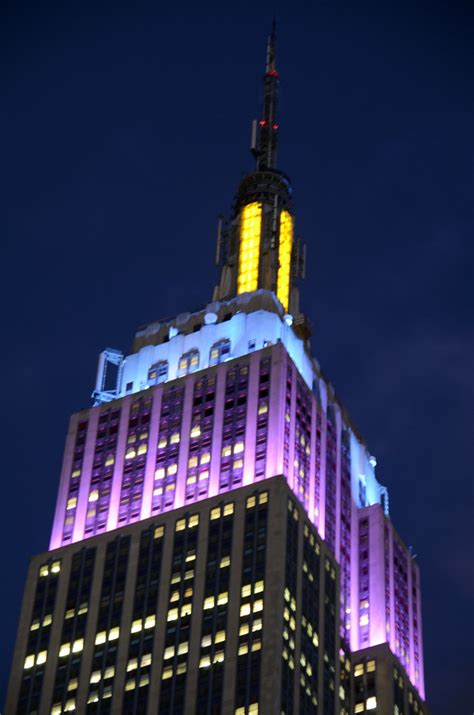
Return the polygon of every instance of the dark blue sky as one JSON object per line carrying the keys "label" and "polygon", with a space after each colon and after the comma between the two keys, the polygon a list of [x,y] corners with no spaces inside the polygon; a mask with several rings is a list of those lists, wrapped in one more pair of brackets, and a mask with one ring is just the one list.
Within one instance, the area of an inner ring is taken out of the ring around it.
{"label": "dark blue sky", "polygon": [[300,2],[195,4],[186,0],[172,6],[149,2],[115,4],[75,2],[54,10],[19,2],[1,11],[2,260],[2,540],[3,544],[0,679],[0,704],[3,700],[29,556],[47,547],[69,413],[90,404],[98,352],[107,345],[128,350],[136,327],[145,321],[202,307],[210,298],[215,275],[214,263],[216,215],[229,207],[239,179],[252,165],[248,149],[251,119],[258,114],[266,35],[275,8],[279,24],[279,64],[281,75],[280,166],[292,176],[298,229],[308,244],[307,279],[302,288],[302,305],[315,323],[313,349],[378,460],[378,478],[389,487],[392,519],[417,554],[422,571],[427,694],[435,715],[472,713],[473,488],[472,483],[474,329],[473,324],[473,141],[474,13],[468,2]]}

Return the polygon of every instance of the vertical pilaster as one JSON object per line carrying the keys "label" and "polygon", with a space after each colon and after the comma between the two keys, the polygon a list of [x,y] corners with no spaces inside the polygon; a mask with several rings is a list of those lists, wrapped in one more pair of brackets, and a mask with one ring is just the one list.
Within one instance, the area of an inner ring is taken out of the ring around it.
{"label": "vertical pilaster", "polygon": [[57,500],[56,504],[55,513],[49,547],[51,549],[58,548],[61,544],[64,525],[67,497],[69,486],[77,429],[79,418],[79,414],[75,414],[70,418],[62,466]]}
{"label": "vertical pilaster", "polygon": [[310,460],[309,483],[309,501],[308,505],[309,509],[309,518],[311,522],[317,526],[318,521],[315,515],[315,494],[316,472],[316,446],[317,416],[318,405],[316,399],[313,394],[312,398],[311,419],[310,446]]}
{"label": "vertical pilaster", "polygon": [[266,462],[266,478],[283,474],[284,436],[284,422],[286,375],[287,358],[286,352],[280,344],[273,348],[270,379],[269,412],[268,419],[268,432]]}

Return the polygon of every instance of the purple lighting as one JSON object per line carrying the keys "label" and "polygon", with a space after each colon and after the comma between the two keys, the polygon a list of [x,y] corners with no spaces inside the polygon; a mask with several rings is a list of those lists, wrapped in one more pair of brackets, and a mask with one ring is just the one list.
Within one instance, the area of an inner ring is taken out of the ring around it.
{"label": "purple lighting", "polygon": [[328,542],[341,566],[341,633],[354,650],[386,642],[404,665],[412,682],[424,697],[419,573],[378,502],[367,507],[358,503],[354,490],[361,468],[367,469],[366,449],[357,443],[336,402],[308,388],[283,345],[279,343],[215,366],[84,411],[71,418],[50,545],[52,549],[255,482],[282,474],[323,538]]}

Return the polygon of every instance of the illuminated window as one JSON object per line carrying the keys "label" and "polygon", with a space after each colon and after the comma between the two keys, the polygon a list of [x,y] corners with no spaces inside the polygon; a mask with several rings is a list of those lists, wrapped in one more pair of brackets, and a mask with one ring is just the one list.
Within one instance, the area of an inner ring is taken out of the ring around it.
{"label": "illuminated window", "polygon": [[230,339],[222,339],[213,345],[210,350],[209,360],[209,364],[212,366],[224,361],[230,356]]}
{"label": "illuminated window", "polygon": [[179,361],[178,366],[178,375],[184,375],[196,371],[199,367],[199,352],[197,349],[193,349],[188,352],[182,355]]}
{"label": "illuminated window", "polygon": [[254,202],[243,207],[241,215],[240,240],[239,253],[239,265],[237,283],[237,294],[256,290],[258,286],[258,279],[262,214],[262,203]]}
{"label": "illuminated window", "polygon": [[376,709],[377,705],[376,697],[374,696],[370,696],[372,697],[367,698],[366,703],[366,708],[367,710],[371,710]]}
{"label": "illuminated window", "polygon": [[35,656],[33,655],[28,655],[25,660],[24,664],[24,668],[27,669],[29,669],[33,667],[35,662]]}
{"label": "illuminated window", "polygon": [[291,215],[287,210],[281,211],[280,220],[279,251],[278,256],[279,264],[277,280],[277,296],[286,311],[288,311],[290,283],[292,244],[293,244],[293,219]]}
{"label": "illuminated window", "polygon": [[159,361],[151,366],[148,372],[148,384],[152,385],[161,383],[166,381],[168,376],[168,363],[165,359],[161,361]]}

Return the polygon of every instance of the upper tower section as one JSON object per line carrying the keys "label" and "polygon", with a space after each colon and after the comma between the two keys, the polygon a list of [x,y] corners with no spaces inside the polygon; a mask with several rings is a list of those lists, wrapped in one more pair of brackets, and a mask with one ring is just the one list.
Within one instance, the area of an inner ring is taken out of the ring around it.
{"label": "upper tower section", "polygon": [[299,240],[295,238],[292,202],[292,191],[289,177],[277,168],[278,120],[277,116],[279,79],[276,60],[276,35],[274,22],[268,40],[265,72],[263,78],[263,100],[261,117],[252,124],[251,150],[256,162],[255,170],[243,178],[236,192],[229,221],[219,220],[217,262],[221,269],[220,280],[214,291],[213,300],[226,300],[240,294],[263,289],[271,291],[275,294],[286,312],[293,316],[296,330],[305,338],[309,337],[307,326],[299,311],[299,300],[296,279],[304,275],[304,251]]}

